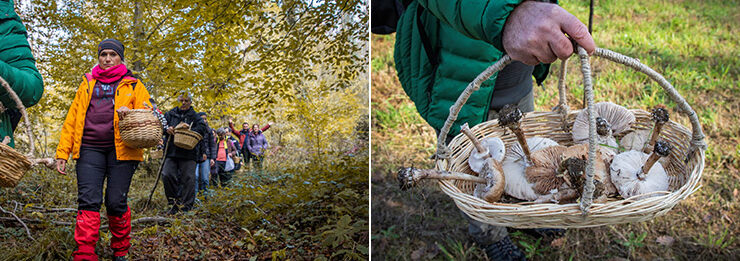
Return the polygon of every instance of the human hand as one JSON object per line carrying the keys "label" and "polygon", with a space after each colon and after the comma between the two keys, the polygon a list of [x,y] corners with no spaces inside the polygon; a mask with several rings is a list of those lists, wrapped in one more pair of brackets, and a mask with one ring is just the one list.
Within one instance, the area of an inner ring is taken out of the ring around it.
{"label": "human hand", "polygon": [[202,158],[203,158],[204,161],[207,160],[207,156],[204,154]]}
{"label": "human hand", "polygon": [[215,165],[215,162],[212,158],[210,161],[210,165],[211,167]]}
{"label": "human hand", "polygon": [[273,124],[274,126],[274,122],[268,122],[268,125],[272,126]]}
{"label": "human hand", "polygon": [[168,134],[173,135],[174,135],[174,128],[170,126],[169,126],[166,131],[167,131]]}
{"label": "human hand", "polygon": [[[592,37],[588,32],[587,27],[574,16],[556,4],[529,1],[525,1],[519,5],[512,11],[503,28],[503,47],[513,60],[517,60],[529,65],[535,65],[539,63],[553,63],[557,58],[566,59],[574,52],[570,39],[572,39],[590,54],[594,52],[596,47]],[[571,38],[566,37],[565,32]]]}
{"label": "human hand", "polygon": [[125,106],[121,106],[117,111],[119,119],[120,120],[122,120],[125,115],[132,110]]}
{"label": "human hand", "polygon": [[56,162],[56,169],[59,174],[66,175],[65,168],[66,170],[66,162],[68,162],[64,159],[57,159]]}

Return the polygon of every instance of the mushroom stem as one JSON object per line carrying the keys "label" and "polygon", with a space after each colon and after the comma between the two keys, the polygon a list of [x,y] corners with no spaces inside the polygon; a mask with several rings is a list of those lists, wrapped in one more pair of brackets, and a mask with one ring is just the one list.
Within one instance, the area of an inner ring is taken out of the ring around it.
{"label": "mushroom stem", "polygon": [[527,160],[531,159],[530,158],[530,151],[525,137],[521,128],[518,128],[520,124],[516,123],[518,124],[514,127],[509,128],[514,132],[517,137],[518,142],[521,144],[522,148]]}
{"label": "mushroom stem", "polygon": [[466,123],[461,126],[461,132],[466,135],[471,142],[479,153],[484,153],[487,149],[483,147],[480,142],[470,129],[467,123]]}
{"label": "mushroom stem", "polygon": [[649,171],[658,160],[662,157],[668,156],[670,152],[671,148],[670,144],[664,141],[657,141],[654,146],[653,153],[649,157],[646,162],[641,169],[637,176],[639,180],[644,180],[649,172]]}
{"label": "mushroom stem", "polygon": [[401,189],[404,190],[409,188],[415,186],[417,182],[423,179],[455,180],[468,181],[486,184],[487,180],[484,178],[470,175],[462,173],[443,171],[428,169],[418,169],[412,167],[399,169],[398,176],[397,176]]}
{"label": "mushroom stem", "polygon": [[517,139],[522,148],[525,155],[526,161],[529,162],[530,158],[530,151],[523,132],[520,127],[521,123],[522,113],[520,109],[516,105],[512,104],[506,104],[499,112],[499,124],[512,130],[517,137]]}
{"label": "mushroom stem", "polygon": [[601,136],[606,136],[610,134],[611,126],[611,124],[603,118],[601,117],[596,117],[597,134]]}
{"label": "mushroom stem", "polygon": [[652,147],[655,145],[665,123],[669,121],[669,113],[664,107],[659,105],[654,108],[651,113],[652,119],[655,123],[651,137],[648,142],[643,149],[643,153],[650,153]]}

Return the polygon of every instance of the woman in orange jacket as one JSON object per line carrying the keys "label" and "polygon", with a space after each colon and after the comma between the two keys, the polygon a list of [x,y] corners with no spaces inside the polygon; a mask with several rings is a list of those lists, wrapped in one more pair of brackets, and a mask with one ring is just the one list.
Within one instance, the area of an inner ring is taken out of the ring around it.
{"label": "woman in orange jacket", "polygon": [[66,163],[70,156],[77,160],[76,167],[78,190],[78,209],[74,237],[77,244],[77,250],[73,252],[74,260],[97,260],[94,248],[99,237],[100,217],[99,211],[103,201],[103,182],[107,180],[105,195],[105,202],[111,235],[111,247],[114,251],[115,260],[125,260],[130,246],[131,214],[127,204],[127,196],[132,177],[142,157],[142,149],[131,148],[122,143],[118,127],[120,117],[131,109],[140,109],[152,105],[149,101],[150,96],[145,87],[138,79],[134,78],[124,63],[124,46],[116,39],[105,39],[98,46],[98,65],[93,68],[91,73],[85,74],[85,78],[78,88],[65,120],[56,154],[58,172],[65,175]]}

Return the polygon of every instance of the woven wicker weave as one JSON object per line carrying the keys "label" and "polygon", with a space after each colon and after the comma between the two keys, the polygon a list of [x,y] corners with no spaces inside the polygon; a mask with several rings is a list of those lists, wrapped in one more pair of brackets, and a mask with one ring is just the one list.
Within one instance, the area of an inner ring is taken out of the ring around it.
{"label": "woven wicker weave", "polygon": [[163,158],[163,150],[153,150],[149,152],[149,154],[151,159],[159,159]]}
{"label": "woven wicker weave", "polygon": [[31,162],[26,157],[7,145],[0,143],[0,187],[15,187],[23,176],[31,167]]}
{"label": "woven wicker weave", "polygon": [[178,147],[189,150],[192,150],[202,138],[200,134],[194,131],[187,129],[175,129],[174,144]]}
{"label": "woven wicker weave", "polygon": [[155,146],[162,140],[162,129],[160,121],[153,115],[151,110],[143,109],[136,109],[128,112],[119,123],[120,136],[126,146],[134,148],[147,148]]}
{"label": "woven wicker weave", "polygon": [[[695,113],[673,88],[660,76],[657,80],[679,106],[679,111],[683,112],[691,118],[693,132],[688,128],[672,121],[666,124],[660,136],[673,146],[666,169],[670,178],[669,191],[649,193],[650,197],[642,195],[620,200],[612,199],[605,203],[587,204],[585,211],[582,203],[560,204],[524,202],[520,203],[490,203],[472,195],[475,185],[470,181],[439,180],[440,188],[453,199],[458,207],[472,218],[485,223],[511,227],[526,228],[541,227],[564,228],[592,227],[613,224],[645,221],[664,214],[699,188],[705,157],[703,140],[704,136]],[[527,137],[536,136],[550,138],[565,146],[574,145],[570,131],[578,111],[561,112],[530,112],[522,119],[521,126]],[[435,166],[439,170],[472,173],[467,163],[467,159],[473,146],[464,135],[460,133],[446,146],[438,146],[438,159]],[[470,129],[480,138],[499,137],[505,142],[507,149],[518,142],[514,134],[499,126],[497,119],[479,124]],[[653,125],[649,113],[643,110],[631,110],[636,117],[636,121],[631,127],[631,131],[642,129],[651,129]],[[642,68],[638,68],[634,59],[624,63],[608,56],[616,56],[613,52],[599,48],[594,54],[629,66],[654,77]],[[487,70],[468,87],[474,91],[478,89],[472,85],[486,80],[493,73]],[[453,110],[448,120],[450,126],[457,114]],[[508,61],[490,67],[498,66],[493,72],[500,70]],[[458,102],[464,104],[467,98],[462,95]],[[444,127],[440,136],[446,135]],[[561,93],[561,103],[563,99],[565,93]]]}

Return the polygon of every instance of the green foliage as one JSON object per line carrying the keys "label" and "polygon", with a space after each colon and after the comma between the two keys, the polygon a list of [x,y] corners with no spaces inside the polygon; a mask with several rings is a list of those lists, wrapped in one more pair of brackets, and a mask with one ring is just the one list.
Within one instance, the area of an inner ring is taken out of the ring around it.
{"label": "green foliage", "polygon": [[444,245],[435,242],[436,245],[444,255],[447,260],[475,260],[474,252],[476,248],[455,240],[447,239],[447,243]]}
{"label": "green foliage", "polygon": [[736,238],[732,235],[728,235],[729,231],[730,230],[726,227],[717,235],[709,225],[706,232],[694,238],[694,240],[703,246],[715,250],[723,250],[727,248],[733,244]]}
{"label": "green foliage", "polygon": [[630,255],[632,255],[637,248],[645,247],[644,246],[644,240],[647,236],[647,232],[645,232],[638,234],[633,233],[635,232],[630,232],[626,240],[619,241],[619,243],[627,248]]}

